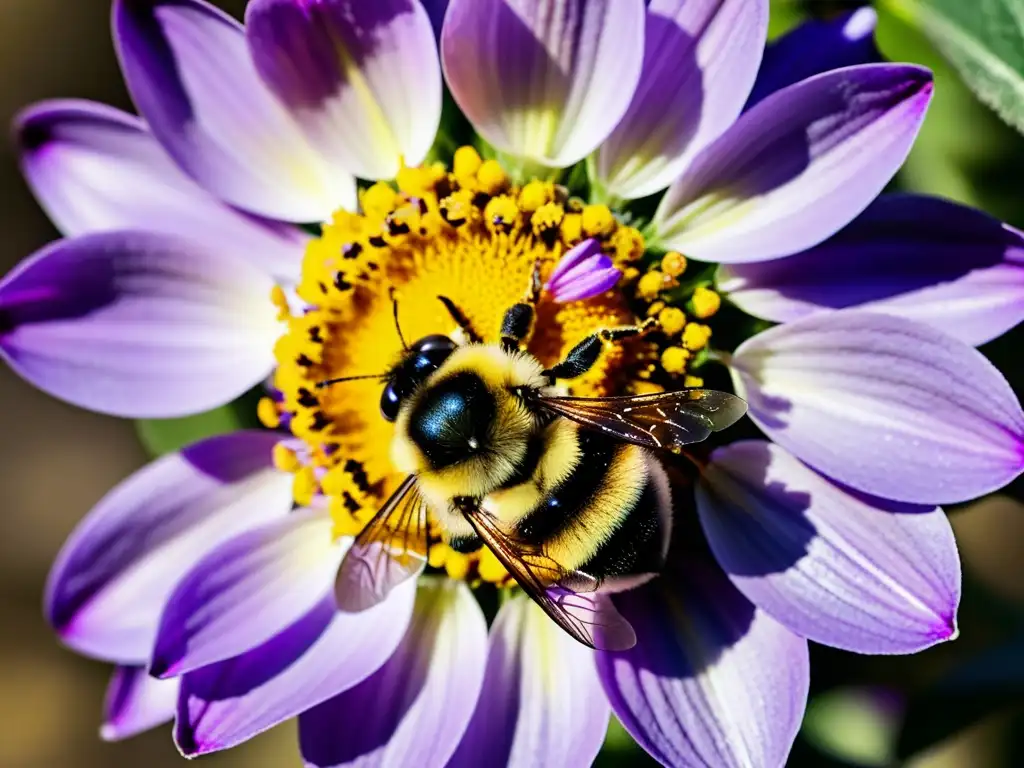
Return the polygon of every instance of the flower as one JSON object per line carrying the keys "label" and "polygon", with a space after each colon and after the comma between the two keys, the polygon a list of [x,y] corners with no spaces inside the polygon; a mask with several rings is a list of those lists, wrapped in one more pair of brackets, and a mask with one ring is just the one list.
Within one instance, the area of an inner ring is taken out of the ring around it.
{"label": "flower", "polygon": [[[259,429],[210,438],[158,459],[116,487],[89,514],[62,549],[47,585],[47,617],[70,648],[115,664],[103,736],[120,739],[174,717],[176,743],[186,756],[227,748],[296,715],[306,764],[332,767],[366,759],[399,764],[587,765],[598,752],[612,711],[643,747],[665,765],[783,765],[799,726],[808,692],[807,639],[863,653],[909,653],[955,637],[961,573],[951,530],[938,504],[967,500],[1005,484],[1023,470],[1024,412],[1000,374],[972,347],[1020,321],[1020,233],[950,202],[877,196],[909,151],[931,96],[931,74],[918,67],[877,62],[871,10],[799,30],[764,50],[768,3],[757,0],[450,0],[440,25],[440,4],[406,0],[252,0],[244,27],[199,0],[115,0],[114,29],[123,71],[141,119],[81,101],[31,107],[16,124],[26,177],[66,237],[31,257],[0,282],[0,350],[11,367],[40,389],[87,408],[128,417],[170,417],[215,407],[263,383]],[[398,586],[385,601],[357,614],[337,611],[332,584],[352,540],[398,484],[389,453],[393,426],[378,415],[379,380],[408,338],[453,332],[452,309],[482,338],[495,339],[503,310],[521,298],[537,263],[546,282],[529,351],[548,366],[594,329],[656,318],[660,331],[609,347],[589,374],[569,382],[574,395],[602,396],[700,385],[711,360],[726,363],[764,438],[693,447],[675,498],[677,519],[698,519],[715,562],[680,536],[660,576],[614,599],[637,633],[632,649],[594,652],[571,639],[520,593],[489,549],[468,556],[432,540],[428,574]],[[436,139],[444,84],[484,142],[449,152]],[[783,324],[754,334],[722,301]],[[631,201],[667,189],[651,222],[639,222]],[[472,588],[506,597],[489,629]],[[338,387],[317,387],[327,379],[364,376]]]}

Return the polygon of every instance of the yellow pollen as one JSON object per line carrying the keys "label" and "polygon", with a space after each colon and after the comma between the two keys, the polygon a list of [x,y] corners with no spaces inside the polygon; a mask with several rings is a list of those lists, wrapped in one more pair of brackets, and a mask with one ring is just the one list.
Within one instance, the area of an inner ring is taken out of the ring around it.
{"label": "yellow pollen", "polygon": [[520,211],[514,200],[509,196],[501,196],[490,199],[485,210],[485,219],[489,228],[495,233],[508,232],[512,231],[520,222],[519,216]]}
{"label": "yellow pollen", "polygon": [[533,181],[526,184],[522,189],[519,196],[519,205],[524,213],[533,213],[539,210],[543,206],[551,202],[554,195],[554,190],[552,184],[539,181]]}
{"label": "yellow pollen", "polygon": [[481,215],[478,208],[473,203],[474,195],[471,190],[465,189],[454,193],[441,200],[439,204],[442,217],[446,223],[457,227],[467,222],[477,220]]}
{"label": "yellow pollen", "polygon": [[272,455],[273,465],[279,470],[283,472],[293,473],[298,471],[302,465],[295,452],[283,444],[279,443],[274,446]]}
{"label": "yellow pollen", "polygon": [[684,386],[688,388],[699,387],[704,387],[704,379],[700,377],[687,375],[684,380]]}
{"label": "yellow pollen", "polygon": [[507,187],[509,179],[501,165],[495,160],[488,160],[482,165],[477,173],[477,180],[480,191],[489,195],[495,195],[502,191]]}
{"label": "yellow pollen", "polygon": [[[534,236],[543,237],[550,233],[560,236],[559,228],[565,215],[563,205],[551,201],[537,208],[532,217],[531,224]],[[523,208],[524,212],[529,212],[527,208]]]}
{"label": "yellow pollen", "polygon": [[632,392],[636,394],[656,394],[666,391],[663,386],[647,381],[638,381],[633,384],[632,388]]}
{"label": "yellow pollen", "polygon": [[675,346],[666,349],[662,352],[661,359],[661,366],[668,374],[678,374],[685,371],[687,362],[690,358],[690,352],[681,347]]}
{"label": "yellow pollen", "polygon": [[257,416],[261,424],[269,429],[276,429],[280,424],[280,415],[274,402],[271,398],[261,398],[257,407]]}
{"label": "yellow pollen", "polygon": [[271,301],[278,310],[278,321],[284,321],[289,315],[289,307],[286,295],[283,289],[279,286],[275,285],[272,289],[271,294]]}
{"label": "yellow pollen", "polygon": [[442,164],[435,164],[431,166],[412,167],[402,166],[396,178],[396,182],[401,192],[414,197],[423,197],[430,194],[438,182],[447,174]]}
{"label": "yellow pollen", "polygon": [[382,182],[378,182],[361,193],[361,207],[368,217],[382,218],[394,208],[397,194],[392,187]]}
{"label": "yellow pollen", "polygon": [[489,549],[485,548],[480,551],[478,566],[480,578],[486,581],[499,584],[509,579],[508,574],[504,567],[493,553]]}
{"label": "yellow pollen", "polygon": [[679,277],[685,272],[687,265],[687,259],[679,252],[672,251],[665,254],[661,261],[661,268],[664,273],[673,277]]}
{"label": "yellow pollen", "polygon": [[460,181],[467,180],[472,180],[480,169],[483,161],[476,149],[470,146],[464,146],[457,149],[453,158],[453,173]]}
{"label": "yellow pollen", "polygon": [[564,217],[561,224],[561,229],[562,241],[565,245],[570,246],[579,243],[583,238],[583,229],[582,216],[578,213],[567,213]]}
{"label": "yellow pollen", "polygon": [[706,319],[711,317],[719,311],[721,304],[721,299],[718,293],[704,286],[699,286],[694,292],[691,300],[694,315],[700,319]]}
{"label": "yellow pollen", "polygon": [[634,262],[640,259],[645,251],[644,239],[638,230],[632,227],[618,227],[610,240],[616,256],[616,261],[621,264]]}
{"label": "yellow pollen", "polygon": [[[305,446],[300,452],[283,446],[275,450],[274,465],[293,474],[294,501],[302,505],[326,501],[337,536],[355,536],[370,520],[401,480],[389,459],[394,426],[379,415],[382,381],[370,377],[319,388],[317,383],[336,378],[385,374],[404,353],[392,314],[392,294],[396,295],[401,332],[409,343],[431,334],[453,334],[456,324],[437,296],[447,296],[483,340],[496,342],[505,310],[523,298],[536,263],[545,279],[567,250],[583,239],[585,218],[590,234],[600,234],[614,258],[636,259],[645,246],[637,231],[620,226],[605,206],[582,207],[552,183],[535,180],[517,188],[497,161],[483,162],[474,148],[462,147],[456,153],[451,174],[439,165],[401,168],[395,188],[381,182],[361,191],[359,212],[338,211],[307,248],[297,294],[306,306],[292,315],[281,291],[271,298],[286,314],[287,330],[273,349],[278,362],[273,383],[280,396],[260,402],[259,415],[265,424],[284,424]],[[555,364],[583,338],[599,329],[638,323],[636,311],[623,291],[611,291],[584,301],[558,304],[545,292],[539,299],[535,329],[528,348],[545,367]],[[594,397],[634,391],[659,360],[654,335],[610,345],[588,374],[567,382],[571,394]],[[442,542],[441,531],[433,520],[428,555],[431,566],[459,579],[511,583],[504,569],[486,548],[469,556],[456,553]]]}
{"label": "yellow pollen", "polygon": [[317,483],[315,475],[315,470],[309,466],[303,466],[296,471],[293,477],[293,494],[295,502],[300,506],[308,506],[312,501],[317,488]]}
{"label": "yellow pollen", "polygon": [[666,306],[666,302],[658,300],[650,304],[646,312],[646,317],[657,317]]}
{"label": "yellow pollen", "polygon": [[467,579],[472,563],[469,557],[452,551],[442,564],[451,579],[461,580]]}
{"label": "yellow pollen", "polygon": [[332,499],[332,519],[333,523],[332,532],[332,536],[336,539],[344,537],[354,537],[358,535],[366,524],[351,515],[343,513],[334,513],[333,508],[334,504]]}
{"label": "yellow pollen", "polygon": [[653,270],[643,275],[640,279],[637,286],[637,291],[640,297],[649,301],[655,299],[662,290],[671,285],[671,278],[657,270]]}
{"label": "yellow pollen", "polygon": [[711,330],[708,326],[694,323],[688,323],[684,329],[682,338],[683,346],[690,351],[696,351],[706,346],[711,336]]}
{"label": "yellow pollen", "polygon": [[589,205],[584,208],[582,215],[582,226],[584,234],[588,237],[594,237],[601,238],[609,236],[616,227],[616,221],[609,208],[604,205]]}
{"label": "yellow pollen", "polygon": [[672,337],[676,336],[682,332],[686,323],[686,318],[684,313],[679,309],[675,307],[666,307],[656,314],[662,331],[668,336]]}

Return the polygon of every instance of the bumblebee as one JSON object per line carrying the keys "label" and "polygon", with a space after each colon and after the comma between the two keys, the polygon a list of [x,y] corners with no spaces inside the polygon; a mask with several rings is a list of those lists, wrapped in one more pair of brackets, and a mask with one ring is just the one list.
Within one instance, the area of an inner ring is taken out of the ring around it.
{"label": "bumblebee", "polygon": [[565,630],[587,646],[611,650],[627,649],[636,643],[632,628],[615,609],[608,595],[650,579],[665,563],[672,522],[668,478],[653,451],[676,451],[736,422],[746,411],[744,400],[727,393],[702,389],[621,397],[585,398],[565,396],[557,382],[584,375],[598,360],[604,343],[643,334],[650,325],[601,330],[580,341],[561,362],[546,370],[524,347],[531,331],[540,284],[536,273],[528,296],[505,312],[499,343],[484,343],[450,300],[440,297],[461,330],[451,336],[431,335],[414,342],[387,375],[380,403],[382,417],[396,424],[391,453],[394,466],[408,476],[353,543],[339,570],[336,593],[340,610],[359,612],[379,602],[398,584],[423,570],[429,545],[429,515],[450,547],[465,554],[487,546],[521,587]]}

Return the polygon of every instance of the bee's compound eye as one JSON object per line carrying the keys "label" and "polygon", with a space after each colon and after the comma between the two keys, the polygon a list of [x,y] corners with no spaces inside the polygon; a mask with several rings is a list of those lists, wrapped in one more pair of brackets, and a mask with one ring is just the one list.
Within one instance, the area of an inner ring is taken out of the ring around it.
{"label": "bee's compound eye", "polygon": [[447,336],[439,335],[432,335],[421,338],[409,348],[402,362],[395,370],[381,397],[381,411],[384,418],[391,422],[397,420],[403,401],[409,396],[435,371],[440,367],[456,348],[455,342]]}
{"label": "bee's compound eye", "polygon": [[420,364],[418,367],[431,367],[431,371],[437,368],[449,357],[456,347],[455,342],[447,336],[439,335],[431,335],[421,339],[415,343],[409,353],[415,356]]}
{"label": "bee's compound eye", "polygon": [[383,418],[389,422],[393,422],[397,419],[403,398],[403,396],[396,386],[396,382],[391,382],[386,385],[381,397],[380,407]]}

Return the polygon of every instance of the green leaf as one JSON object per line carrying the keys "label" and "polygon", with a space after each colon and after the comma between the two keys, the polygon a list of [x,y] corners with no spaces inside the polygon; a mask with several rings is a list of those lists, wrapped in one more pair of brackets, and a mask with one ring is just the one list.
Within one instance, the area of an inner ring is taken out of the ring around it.
{"label": "green leaf", "polygon": [[883,692],[861,687],[845,687],[820,694],[810,700],[802,727],[803,737],[812,745],[826,754],[851,764],[881,768],[892,763],[898,718],[888,705]]}
{"label": "green leaf", "polygon": [[616,717],[612,715],[604,744],[600,753],[593,764],[593,768],[648,768],[657,768],[658,763],[645,752],[633,739]]}
{"label": "green leaf", "polygon": [[212,436],[260,426],[256,413],[257,404],[262,394],[260,390],[253,390],[233,402],[213,410],[185,417],[173,419],[141,419],[136,421],[136,428],[141,442],[148,453],[154,457],[177,451],[187,445]]}
{"label": "green leaf", "polygon": [[1004,120],[1024,133],[1024,0],[885,0],[885,5],[922,29],[945,58],[951,62],[965,82],[978,97]]}
{"label": "green leaf", "polygon": [[801,23],[805,17],[803,10],[796,0],[771,0],[769,18],[768,39],[773,40],[790,31]]}

